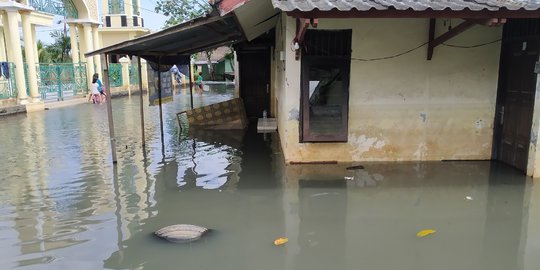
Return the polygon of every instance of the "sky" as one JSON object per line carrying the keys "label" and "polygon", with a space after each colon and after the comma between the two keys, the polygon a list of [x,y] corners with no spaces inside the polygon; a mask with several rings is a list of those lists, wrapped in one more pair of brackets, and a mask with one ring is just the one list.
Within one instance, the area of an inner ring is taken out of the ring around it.
{"label": "sky", "polygon": [[[157,14],[154,10],[156,4],[156,0],[141,0],[141,15],[144,19],[145,27],[151,29],[149,30],[154,31],[162,29],[166,21],[167,17],[161,14]],[[50,37],[50,33],[55,30],[63,30],[63,25],[62,21],[63,17],[59,16],[55,16],[54,22],[53,26],[49,27],[38,27],[36,30],[36,36],[38,40],[40,40],[46,44],[50,44],[54,40]],[[97,0],[99,13],[101,14],[101,0]]]}

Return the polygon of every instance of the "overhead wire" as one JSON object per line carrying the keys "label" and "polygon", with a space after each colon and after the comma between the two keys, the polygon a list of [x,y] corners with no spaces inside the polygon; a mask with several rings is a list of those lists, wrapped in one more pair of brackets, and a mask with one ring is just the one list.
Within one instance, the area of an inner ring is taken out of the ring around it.
{"label": "overhead wire", "polygon": [[[403,52],[388,56],[371,58],[361,58],[351,57],[351,60],[366,62],[375,61],[386,60],[395,58],[408,54],[421,48],[429,44],[429,41],[427,41],[413,48]],[[484,43],[473,45],[458,45],[443,43],[441,44],[448,47],[464,49],[476,48],[493,44],[501,41],[503,39],[498,39],[496,40]]]}

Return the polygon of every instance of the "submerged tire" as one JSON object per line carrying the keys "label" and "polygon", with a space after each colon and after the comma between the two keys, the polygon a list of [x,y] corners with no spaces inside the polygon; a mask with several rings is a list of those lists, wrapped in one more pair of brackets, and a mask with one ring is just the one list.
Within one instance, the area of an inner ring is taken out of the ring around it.
{"label": "submerged tire", "polygon": [[171,225],[163,228],[159,230],[154,233],[156,236],[171,242],[176,243],[188,243],[193,242],[201,238],[205,234],[211,230],[207,228],[195,225],[185,224],[177,224],[175,225]]}

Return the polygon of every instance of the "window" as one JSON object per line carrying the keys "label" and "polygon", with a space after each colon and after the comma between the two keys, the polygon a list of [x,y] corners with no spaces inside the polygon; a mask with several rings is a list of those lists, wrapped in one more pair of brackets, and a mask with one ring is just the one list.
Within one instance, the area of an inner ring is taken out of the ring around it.
{"label": "window", "polygon": [[302,73],[300,137],[301,142],[346,142],[348,133],[348,107],[351,52],[351,30],[308,30],[305,35],[302,57]]}

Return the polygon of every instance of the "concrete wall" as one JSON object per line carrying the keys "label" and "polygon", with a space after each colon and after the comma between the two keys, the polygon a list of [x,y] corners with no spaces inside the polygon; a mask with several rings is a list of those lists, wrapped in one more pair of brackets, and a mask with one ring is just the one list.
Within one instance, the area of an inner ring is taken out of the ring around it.
{"label": "concrete wall", "polygon": [[[377,61],[351,61],[348,143],[299,143],[300,77],[301,61],[296,61],[291,46],[295,33],[295,20],[283,14],[276,28],[275,87],[279,119],[278,126],[286,161],[381,161],[418,160],[471,159],[489,159],[491,155],[492,133],[497,88],[500,42],[478,48],[464,49],[442,46],[436,47],[433,60],[426,61],[427,46],[393,59]],[[428,40],[428,19],[320,19],[318,29],[353,29],[352,48],[352,58],[367,59],[394,55],[414,48]],[[492,41],[502,37],[502,28],[475,26],[469,30],[450,40],[448,44],[474,45]],[[439,19],[436,36],[444,33],[448,28]],[[285,61],[280,61],[279,52],[285,52]],[[460,22],[453,20],[454,27]]]}

